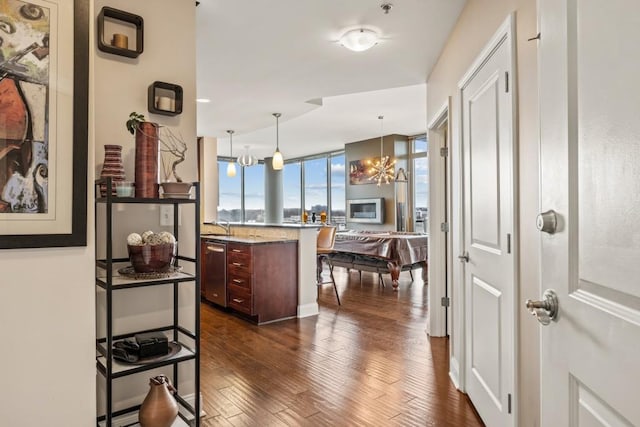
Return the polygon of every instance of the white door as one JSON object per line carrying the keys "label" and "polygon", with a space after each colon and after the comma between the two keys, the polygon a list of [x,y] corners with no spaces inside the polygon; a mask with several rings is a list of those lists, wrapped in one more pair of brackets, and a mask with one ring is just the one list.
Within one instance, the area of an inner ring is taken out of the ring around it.
{"label": "white door", "polygon": [[468,79],[461,83],[464,195],[463,215],[464,221],[464,246],[466,262],[464,266],[465,318],[465,389],[484,422],[489,426],[512,426],[514,418],[511,410],[514,385],[514,318],[515,260],[513,252],[514,207],[513,188],[513,119],[512,62],[512,34],[510,17],[471,70]]}
{"label": "white door", "polygon": [[543,426],[640,426],[640,275],[640,92],[638,82],[640,75],[640,2],[636,0],[539,0],[541,38],[539,42],[541,147],[541,210],[557,211],[558,224],[556,234],[541,233],[542,254],[541,288],[556,290],[558,297],[558,316],[547,326],[542,326],[541,359],[541,420]]}

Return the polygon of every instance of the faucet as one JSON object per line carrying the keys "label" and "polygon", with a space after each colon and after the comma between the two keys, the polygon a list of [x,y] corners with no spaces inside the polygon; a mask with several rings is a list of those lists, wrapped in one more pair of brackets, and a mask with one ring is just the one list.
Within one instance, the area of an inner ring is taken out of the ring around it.
{"label": "faucet", "polygon": [[225,236],[230,236],[231,231],[230,230],[230,223],[228,220],[224,220],[220,221],[214,220],[213,222],[212,220],[212,225],[222,228],[225,232]]}

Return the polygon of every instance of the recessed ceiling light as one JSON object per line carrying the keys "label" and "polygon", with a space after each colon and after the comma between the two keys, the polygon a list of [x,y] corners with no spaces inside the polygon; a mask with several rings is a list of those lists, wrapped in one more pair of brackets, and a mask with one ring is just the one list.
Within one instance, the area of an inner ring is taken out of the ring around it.
{"label": "recessed ceiling light", "polygon": [[363,28],[353,29],[346,32],[340,39],[340,43],[345,47],[353,51],[359,52],[364,51],[372,47],[378,43],[378,35],[374,30]]}
{"label": "recessed ceiling light", "polygon": [[196,102],[201,103],[210,103],[211,101],[210,99],[204,98],[200,98],[196,99]]}

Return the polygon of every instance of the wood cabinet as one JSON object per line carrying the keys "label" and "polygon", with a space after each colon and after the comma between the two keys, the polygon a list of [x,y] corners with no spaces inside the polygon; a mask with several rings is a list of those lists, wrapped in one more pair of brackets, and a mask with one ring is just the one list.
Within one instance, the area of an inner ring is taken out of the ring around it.
{"label": "wood cabinet", "polygon": [[227,301],[228,307],[249,316],[259,324],[293,317],[297,316],[297,242],[293,241],[286,242],[272,242],[255,244],[231,242],[227,242]]}

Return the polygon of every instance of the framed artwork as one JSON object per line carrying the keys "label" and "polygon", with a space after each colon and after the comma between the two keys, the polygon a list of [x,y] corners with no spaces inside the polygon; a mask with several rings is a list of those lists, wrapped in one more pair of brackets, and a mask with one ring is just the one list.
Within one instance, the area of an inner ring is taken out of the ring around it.
{"label": "framed artwork", "polygon": [[86,246],[87,182],[89,0],[0,0],[0,249],[75,246]]}
{"label": "framed artwork", "polygon": [[370,184],[374,184],[376,181],[369,180],[369,175],[367,174],[367,170],[369,167],[370,160],[355,160],[349,162],[349,183],[352,185]]}

